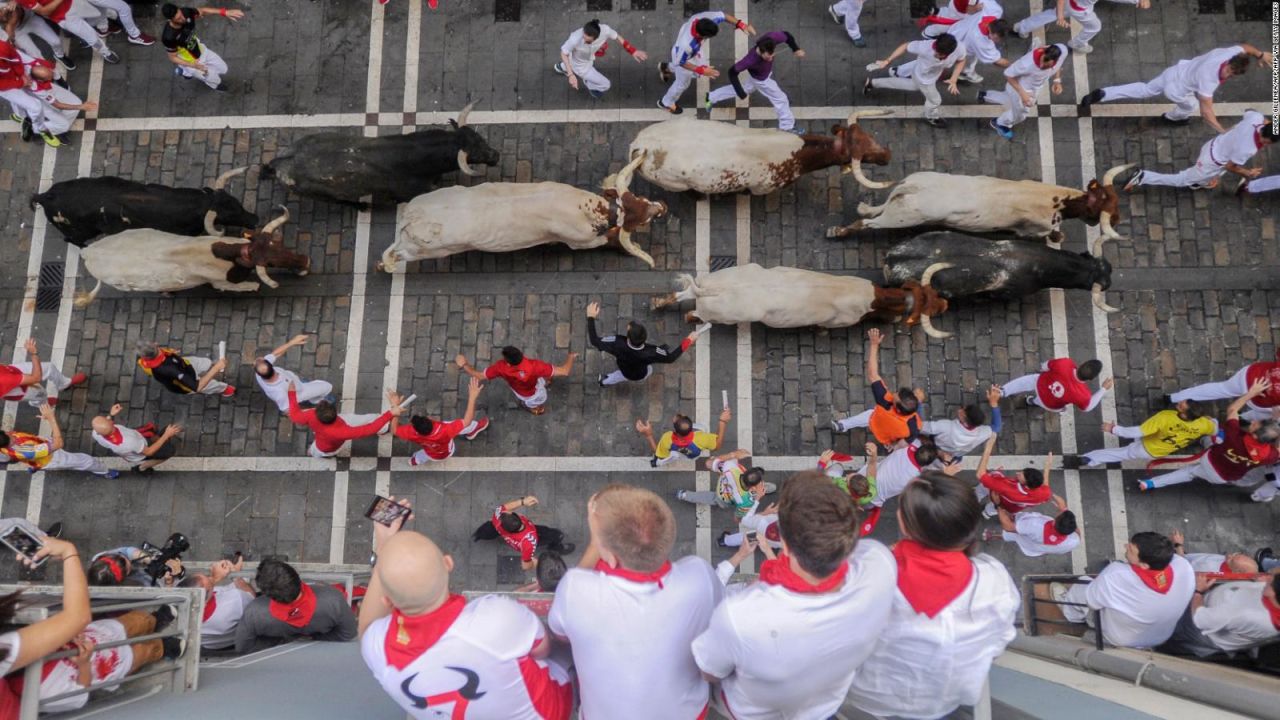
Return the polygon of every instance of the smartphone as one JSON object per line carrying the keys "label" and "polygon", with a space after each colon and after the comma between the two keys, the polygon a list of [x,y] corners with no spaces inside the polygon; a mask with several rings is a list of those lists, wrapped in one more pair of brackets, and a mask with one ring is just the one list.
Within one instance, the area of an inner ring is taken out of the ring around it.
{"label": "smartphone", "polygon": [[744,535],[745,542],[756,542],[757,538],[757,532],[749,532]]}
{"label": "smartphone", "polygon": [[409,514],[411,509],[383,496],[376,496],[364,516],[386,526],[391,526],[396,520]]}
{"label": "smartphone", "polygon": [[1,542],[15,552],[32,561],[35,567],[41,566],[47,558],[41,558],[35,561],[35,554],[45,545],[42,539],[21,525],[14,525],[0,537]]}

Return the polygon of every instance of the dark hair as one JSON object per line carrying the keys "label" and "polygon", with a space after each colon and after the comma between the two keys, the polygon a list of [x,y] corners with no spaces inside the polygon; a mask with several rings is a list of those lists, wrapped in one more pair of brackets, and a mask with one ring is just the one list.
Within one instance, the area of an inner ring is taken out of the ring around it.
{"label": "dark hair", "polygon": [[523,361],[524,356],[521,350],[513,346],[504,346],[501,351],[501,355],[505,361],[512,365],[518,365]]}
{"label": "dark hair", "polygon": [[1011,29],[1009,24],[1005,19],[1001,18],[993,22],[988,27],[990,35],[991,34],[1002,38],[1008,35]]}
{"label": "dark hair", "polygon": [[[23,590],[18,590],[0,597],[0,627],[10,626],[13,622],[13,619],[16,614]],[[10,650],[10,646],[0,646],[0,662],[7,660],[9,656]]]}
{"label": "dark hair", "polygon": [[868,479],[862,473],[851,473],[846,476],[850,496],[856,500],[867,494],[871,488]]}
{"label": "dark hair", "polygon": [[1061,535],[1065,536],[1074,533],[1078,529],[1077,520],[1075,514],[1069,510],[1065,510],[1055,518],[1054,523],[1055,530]]}
{"label": "dark hair", "polygon": [[783,484],[779,499],[778,528],[790,554],[805,571],[820,578],[830,576],[845,562],[857,543],[860,524],[859,514],[850,497],[837,487],[822,472],[810,470],[793,475]]}
{"label": "dark hair", "polygon": [[647,340],[647,330],[640,322],[632,321],[628,323],[626,335],[629,343],[634,346],[642,345]]}
{"label": "dark hair", "polygon": [[930,444],[918,446],[915,451],[915,459],[918,466],[926,466],[935,462],[939,458],[937,446]]}
{"label": "dark hair", "polygon": [[296,600],[301,592],[301,580],[295,569],[285,562],[272,558],[262,560],[259,564],[255,579],[255,584],[262,593],[272,600],[282,603],[291,603]]}
{"label": "dark hair", "polygon": [[675,434],[683,436],[693,431],[693,425],[692,421],[688,416],[682,415],[677,415],[673,423],[673,427]]}
{"label": "dark hair", "polygon": [[968,423],[973,426],[983,425],[986,421],[986,415],[981,406],[975,403],[964,406],[962,410]]}
{"label": "dark hair", "polygon": [[200,581],[201,575],[194,573],[192,573],[178,583],[178,587],[183,588],[201,588]]}
{"label": "dark hair", "polygon": [[1267,420],[1259,421],[1251,433],[1256,440],[1267,443],[1273,443],[1277,440],[1280,440],[1280,425],[1274,420]]}
{"label": "dark hair", "polygon": [[753,467],[746,470],[742,476],[742,483],[744,487],[753,487],[764,481],[764,470],[759,467]]}
{"label": "dark hair", "polygon": [[1229,67],[1233,74],[1238,75],[1244,74],[1247,71],[1250,64],[1250,56],[1245,53],[1241,53],[1232,57],[1228,62]]}
{"label": "dark hair", "polygon": [[1267,122],[1260,129],[1260,136],[1270,142],[1274,142],[1275,134],[1275,129],[1273,123]]}
{"label": "dark hair", "polygon": [[940,471],[926,470],[909,483],[899,498],[899,509],[903,527],[912,539],[929,548],[937,550],[966,549],[973,545],[982,519],[982,511],[971,485]]}
{"label": "dark hair", "polygon": [[1044,475],[1042,471],[1031,467],[1022,470],[1024,484],[1031,489],[1040,488],[1044,483]]}
{"label": "dark hair", "polygon": [[166,3],[161,6],[161,14],[166,19],[171,19],[174,17],[178,10],[177,6],[171,3]]}
{"label": "dark hair", "polygon": [[956,50],[958,46],[958,42],[954,36],[948,33],[946,33],[937,37],[933,45],[934,51],[948,56]]}
{"label": "dark hair", "polygon": [[1134,534],[1129,541],[1137,547],[1139,560],[1155,570],[1162,570],[1168,567],[1175,553],[1175,549],[1171,540],[1163,534],[1148,531]]}
{"label": "dark hair", "polygon": [[539,591],[547,593],[554,593],[561,579],[567,571],[566,563],[560,554],[551,550],[545,550],[539,554],[535,573]]}
{"label": "dark hair", "polygon": [[1271,587],[1274,593],[1280,596],[1280,574],[1272,575]]}
{"label": "dark hair", "polygon": [[759,39],[756,44],[756,48],[762,53],[769,54],[773,54],[776,50],[776,41],[770,37],[764,36]]}
{"label": "dark hair", "polygon": [[[255,372],[259,377],[266,378],[270,377],[274,371],[274,365],[269,361],[265,359],[259,359],[255,365]],[[265,366],[266,372],[264,373],[261,368]]]}
{"label": "dark hair", "polygon": [[918,401],[911,388],[900,388],[895,397],[894,404],[901,414],[910,414],[915,412],[918,408]]}
{"label": "dark hair", "polygon": [[1056,44],[1047,46],[1044,51],[1043,57],[1048,59],[1053,62],[1055,62],[1061,57],[1062,53],[1061,48]]}
{"label": "dark hair", "polygon": [[1198,419],[1205,416],[1209,410],[1207,404],[1202,401],[1196,400],[1185,400],[1186,408],[1185,412],[1187,419],[1192,420]]}
{"label": "dark hair", "polygon": [[1097,359],[1091,359],[1079,365],[1077,369],[1077,375],[1078,379],[1085,381],[1091,380],[1097,377],[1101,372],[1103,368],[1102,362]]}
{"label": "dark hair", "polygon": [[582,29],[583,29],[584,35],[599,39],[601,32],[601,27],[598,19],[592,19],[585,23]]}
{"label": "dark hair", "polygon": [[416,432],[422,435],[428,435],[434,430],[434,424],[432,420],[423,416],[415,415],[410,418],[410,424]]}
{"label": "dark hair", "polygon": [[515,533],[520,531],[524,528],[524,524],[519,515],[512,512],[503,512],[500,516],[500,524],[503,530],[509,533]]}
{"label": "dark hair", "polygon": [[698,37],[703,38],[708,38],[716,36],[718,32],[718,25],[715,21],[704,18],[696,21],[693,28]]}
{"label": "dark hair", "polygon": [[139,341],[136,346],[137,353],[139,357],[149,359],[154,358],[161,353],[160,349],[157,343],[150,341]]}
{"label": "dark hair", "polygon": [[107,553],[92,561],[89,566],[87,572],[88,584],[92,586],[110,587],[122,585],[127,576],[128,559],[119,553]]}
{"label": "dark hair", "polygon": [[326,425],[335,422],[338,416],[337,408],[333,403],[327,400],[322,400],[316,404],[314,411],[316,419]]}

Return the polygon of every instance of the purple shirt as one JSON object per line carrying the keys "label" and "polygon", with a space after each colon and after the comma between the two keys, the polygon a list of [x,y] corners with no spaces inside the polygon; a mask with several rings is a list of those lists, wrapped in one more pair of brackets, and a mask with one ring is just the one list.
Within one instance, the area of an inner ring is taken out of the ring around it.
{"label": "purple shirt", "polygon": [[[754,47],[732,67],[731,74],[736,75],[742,72],[748,72],[755,80],[762,81],[768,78],[771,74],[773,66],[773,59],[765,59]],[[773,31],[760,35],[761,39],[770,38],[779,46],[786,44],[794,51],[796,47],[794,39],[790,34],[784,31]]]}

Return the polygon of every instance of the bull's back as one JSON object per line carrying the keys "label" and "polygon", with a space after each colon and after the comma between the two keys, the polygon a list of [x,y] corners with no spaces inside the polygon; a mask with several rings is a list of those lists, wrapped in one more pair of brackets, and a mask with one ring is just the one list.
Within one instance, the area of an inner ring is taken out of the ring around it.
{"label": "bull's back", "polygon": [[81,256],[89,273],[102,282],[122,290],[155,292],[191,288],[207,283],[212,278],[223,276],[233,263],[213,257],[211,248],[214,242],[241,244],[248,241],[236,238],[188,237],[151,229],[134,229],[107,236],[85,249]]}
{"label": "bull's back", "polygon": [[632,156],[643,149],[648,155],[638,171],[641,176],[653,183],[673,191],[692,190],[712,194],[781,185],[790,179],[778,177],[777,167],[785,165],[804,144],[803,139],[796,135],[771,129],[749,128],[716,121],[681,118],[651,125],[641,131],[631,145]]}
{"label": "bull's back", "polygon": [[886,284],[899,285],[909,280],[920,280],[927,269],[935,263],[946,263],[953,266],[936,272],[931,283],[941,296],[948,298],[980,297],[1000,299],[1019,297],[1025,293],[1030,273],[1045,262],[1044,251],[1052,252],[1039,241],[1021,240],[990,240],[961,233],[941,231],[926,233],[894,246],[886,256],[884,271]]}
{"label": "bull's back", "polygon": [[908,216],[917,216],[926,222],[907,222],[895,226],[906,227],[915,224],[937,223],[975,232],[1007,230],[1037,234],[1048,232],[1048,220],[1054,216],[1055,203],[1079,193],[1073,189],[1027,180],[1010,180],[985,176],[956,175],[932,172],[917,172],[906,177],[892,190],[889,211]]}
{"label": "bull's back", "polygon": [[856,323],[867,312],[875,295],[870,283],[859,278],[839,276],[788,267],[765,268],[752,263],[715,272],[698,279],[697,315],[710,322],[759,322],[771,327],[784,328],[813,326],[840,327]]}

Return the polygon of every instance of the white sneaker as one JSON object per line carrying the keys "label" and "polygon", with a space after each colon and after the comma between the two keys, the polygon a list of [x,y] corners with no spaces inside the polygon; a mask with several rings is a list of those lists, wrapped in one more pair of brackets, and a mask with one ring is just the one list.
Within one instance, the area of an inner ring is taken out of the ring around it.
{"label": "white sneaker", "polygon": [[830,421],[830,427],[834,433],[841,433],[846,432],[842,427],[839,420],[834,420],[834,419]]}
{"label": "white sneaker", "polygon": [[1060,602],[1065,602],[1069,588],[1065,583],[1052,582],[1049,586],[1050,594],[1053,600]]}
{"label": "white sneaker", "polygon": [[1068,47],[1075,51],[1083,54],[1087,54],[1093,52],[1093,47],[1087,43],[1079,43],[1079,44],[1068,42]]}
{"label": "white sneaker", "polygon": [[1274,494],[1264,497],[1260,496],[1260,490],[1257,490],[1252,493],[1250,497],[1255,502],[1264,503],[1268,503],[1272,502],[1275,496]]}
{"label": "white sneaker", "polygon": [[843,24],[843,17],[837,14],[834,4],[827,7],[831,17],[836,24]]}
{"label": "white sneaker", "polygon": [[983,513],[983,517],[988,519],[996,517],[999,514],[995,506],[989,503],[984,505]]}

